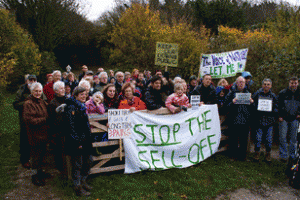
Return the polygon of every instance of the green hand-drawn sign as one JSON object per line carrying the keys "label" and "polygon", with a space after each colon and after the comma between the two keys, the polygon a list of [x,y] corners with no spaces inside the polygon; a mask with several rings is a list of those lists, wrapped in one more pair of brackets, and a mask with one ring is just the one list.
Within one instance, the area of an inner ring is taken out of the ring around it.
{"label": "green hand-drawn sign", "polygon": [[155,65],[168,66],[177,67],[178,63],[178,44],[173,43],[169,43],[157,42],[156,45],[156,52],[155,61]]}

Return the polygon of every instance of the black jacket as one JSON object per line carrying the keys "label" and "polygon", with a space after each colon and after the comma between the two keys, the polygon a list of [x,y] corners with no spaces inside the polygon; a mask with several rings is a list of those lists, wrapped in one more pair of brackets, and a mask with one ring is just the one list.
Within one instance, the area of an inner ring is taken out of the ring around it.
{"label": "black jacket", "polygon": [[[257,125],[262,126],[268,126],[273,125],[276,121],[278,117],[278,107],[277,96],[271,91],[265,94],[262,88],[261,88],[253,94],[253,97],[255,109],[254,121],[255,120]],[[258,102],[259,98],[267,98],[271,100],[272,100],[272,110],[271,112],[265,111],[261,111],[257,110],[258,106]]]}
{"label": "black jacket", "polygon": [[148,110],[155,110],[165,106],[165,102],[163,101],[163,97],[161,93],[161,90],[156,90],[154,89],[150,86],[145,93],[144,101],[146,104]]}
{"label": "black jacket", "polygon": [[288,121],[292,121],[296,119],[297,115],[300,115],[300,92],[298,88],[295,92],[293,92],[288,88],[281,90],[278,96],[279,115],[280,118],[281,116],[284,120]]}
{"label": "black jacket", "polygon": [[200,95],[200,100],[206,104],[216,104],[218,103],[216,94],[216,90],[214,86],[212,85],[211,85],[208,87],[204,87],[204,85],[202,84],[194,88],[194,90],[189,94],[194,95]]}

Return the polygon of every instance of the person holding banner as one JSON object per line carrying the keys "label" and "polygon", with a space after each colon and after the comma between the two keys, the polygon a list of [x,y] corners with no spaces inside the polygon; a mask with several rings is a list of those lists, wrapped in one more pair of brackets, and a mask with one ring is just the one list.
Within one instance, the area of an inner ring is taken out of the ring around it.
{"label": "person holding banner", "polygon": [[161,93],[161,90],[162,80],[160,76],[154,75],[151,80],[150,87],[148,87],[148,89],[145,93],[145,102],[148,110],[155,110],[165,106],[165,102],[163,101],[163,97]]}
{"label": "person holding banner", "polygon": [[119,108],[120,109],[130,109],[131,111],[136,110],[143,110],[147,109],[146,105],[140,98],[133,95],[134,88],[130,82],[126,83],[122,86],[122,94],[124,94],[124,99],[120,101]]}
{"label": "person holding banner", "polygon": [[191,108],[191,103],[190,105],[189,100],[185,93],[184,92],[184,88],[182,84],[181,83],[177,83],[176,85],[175,83],[174,89],[175,93],[171,94],[167,99],[166,102],[166,106],[173,114],[181,111],[182,109],[186,111],[188,109],[186,108]]}
{"label": "person holding banner", "polygon": [[212,79],[211,75],[207,74],[206,73],[203,77],[202,82],[200,85],[196,86],[194,90],[191,93],[191,95],[200,95],[201,97],[201,102],[205,104],[217,104],[217,100],[216,91],[215,87],[210,83],[212,83]]}
{"label": "person holding banner", "polygon": [[[280,149],[279,147],[280,153],[280,158],[282,162],[286,162],[289,157],[289,166],[296,157],[297,141],[297,132],[299,124],[300,114],[300,92],[298,88],[298,77],[291,77],[289,80],[289,87],[280,91],[278,96],[279,114],[279,129]],[[290,141],[288,146],[287,139],[287,133],[290,137]]]}
{"label": "person holding banner", "polygon": [[270,155],[272,145],[273,135],[273,126],[276,121],[278,117],[278,111],[277,96],[271,91],[272,83],[271,79],[265,78],[262,83],[262,88],[255,92],[253,96],[254,104],[256,108],[255,113],[255,123],[257,126],[256,130],[255,145],[255,153],[254,160],[259,162],[260,153],[260,149],[263,135],[266,139],[266,145],[265,143],[266,151],[266,161],[271,162],[271,153]]}
{"label": "person holding banner", "polygon": [[247,149],[249,130],[249,124],[251,115],[251,111],[254,108],[253,103],[253,99],[251,98],[251,94],[245,87],[245,83],[246,83],[245,79],[241,76],[239,76],[236,81],[236,87],[227,94],[224,105],[230,111],[227,118],[229,121],[228,130],[229,134],[229,146],[233,159],[245,160],[247,155]]}

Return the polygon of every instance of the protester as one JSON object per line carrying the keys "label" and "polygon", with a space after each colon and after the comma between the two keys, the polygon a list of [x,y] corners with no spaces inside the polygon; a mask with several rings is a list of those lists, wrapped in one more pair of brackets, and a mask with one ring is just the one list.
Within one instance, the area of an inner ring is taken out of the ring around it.
{"label": "protester", "polygon": [[114,84],[115,84],[116,80],[115,77],[111,77],[109,81],[109,83]]}
{"label": "protester", "polygon": [[174,78],[174,84],[180,83],[182,81],[181,77],[178,76]]}
{"label": "protester", "polygon": [[117,109],[119,105],[119,101],[118,94],[116,92],[116,86],[113,84],[108,84],[107,87],[106,85],[102,91],[103,96],[104,94],[104,100],[103,104],[106,112],[109,110],[107,109]]}
{"label": "protester", "polygon": [[[289,87],[280,91],[278,96],[279,116],[279,138],[280,142],[279,155],[282,162],[286,162],[289,157],[288,166],[296,158],[297,140],[297,134],[299,125],[300,113],[300,93],[298,87],[298,77],[291,77],[289,80]],[[287,142],[287,137],[291,138],[290,139],[289,146]]]}
{"label": "protester", "polygon": [[108,74],[109,79],[108,82],[111,83],[111,78],[114,78],[115,79],[114,71],[113,70],[109,70],[109,76]]}
{"label": "protester", "polygon": [[187,94],[190,99],[190,97],[191,93],[197,85],[197,77],[195,75],[191,75],[193,76],[190,76],[189,81],[189,83],[187,87]]}
{"label": "protester", "polygon": [[133,69],[132,73],[131,77],[132,75],[132,79],[136,79],[134,80],[138,79],[139,71],[138,69]]}
{"label": "protester", "polygon": [[47,80],[46,84],[47,84],[53,81],[53,75],[51,74],[47,74],[46,78],[47,76]]}
{"label": "protester", "polygon": [[104,114],[105,112],[105,110],[103,104],[104,99],[103,94],[99,91],[95,93],[94,93],[91,99],[88,100],[85,104],[86,104],[87,114]]}
{"label": "protester", "polygon": [[94,72],[90,70],[89,70],[85,73],[84,77],[87,81],[87,79],[92,80],[93,80],[94,74]]}
{"label": "protester", "polygon": [[68,73],[67,72],[63,72],[62,75],[61,81],[62,80],[64,82],[68,81],[67,80],[67,77]]}
{"label": "protester", "polygon": [[45,94],[47,98],[47,102],[50,103],[50,102],[54,97],[55,92],[54,92],[53,88],[53,84],[56,82],[61,80],[61,72],[58,70],[57,70],[52,73],[53,77],[53,81],[45,85],[44,90],[44,94]]}
{"label": "protester", "polygon": [[70,98],[72,95],[72,91],[71,87],[69,83],[65,83],[65,94],[66,98]]}
{"label": "protester", "polygon": [[224,88],[228,86],[229,85],[226,79],[224,78],[222,78],[222,80],[221,78],[217,84],[217,86],[223,86]]}
{"label": "protester", "polygon": [[93,94],[94,93],[98,91],[101,91],[100,80],[98,75],[95,75],[93,78],[93,88],[92,86],[93,90]]}
{"label": "protester", "polygon": [[78,84],[78,81],[77,81],[75,76],[74,73],[70,72],[67,77],[67,79],[66,84],[67,82],[69,86],[70,84],[71,89],[71,93],[72,93],[76,86],[77,88]]}
{"label": "protester", "polygon": [[161,94],[161,88],[162,80],[160,76],[155,76],[157,75],[153,76],[151,80],[150,87],[148,87],[145,93],[144,102],[145,100],[146,105],[148,110],[153,110],[158,109],[165,106],[165,101],[163,101],[163,98]]}
{"label": "protester", "polygon": [[48,119],[49,127],[49,133],[52,147],[50,148],[54,150],[55,158],[55,162],[58,169],[62,172],[63,172],[63,152],[64,139],[63,134],[64,136],[64,130],[62,125],[63,121],[63,120],[62,116],[57,114],[55,110],[56,110],[56,108],[62,104],[64,104],[66,99],[65,94],[65,83],[61,81],[58,81],[54,83],[53,88],[55,93],[54,97],[49,104],[48,108],[49,120]]}
{"label": "protester", "polygon": [[[19,149],[20,157],[20,161],[23,167],[26,168],[30,168],[30,147],[27,134],[26,132],[25,125],[23,119],[23,107],[26,100],[31,94],[30,88],[32,84],[37,82],[37,79],[35,75],[29,75],[26,81],[27,83],[21,86],[19,90],[17,91],[15,100],[13,103],[14,108],[19,112],[20,133],[20,151]],[[47,101],[46,97],[43,93],[41,98],[45,101]]]}
{"label": "protester", "polygon": [[175,83],[174,89],[175,93],[171,94],[167,99],[165,103],[166,106],[173,114],[179,112],[183,109],[186,109],[191,107],[191,105],[188,98],[184,92],[184,88],[182,84],[181,83],[177,83],[176,85]]}
{"label": "protester", "polygon": [[122,87],[122,92],[124,95],[124,99],[120,101],[119,107],[117,108],[122,109],[130,109],[131,111],[136,110],[143,110],[147,109],[146,105],[140,98],[133,95],[133,93],[134,89],[132,84],[130,83],[125,83]]}
{"label": "protester", "polygon": [[72,68],[71,67],[69,64],[66,68],[66,70],[69,74],[70,73]]}
{"label": "protester", "polygon": [[92,96],[91,85],[92,84],[88,81],[84,79],[83,79],[79,82],[78,87],[82,87],[86,89],[87,95],[87,99],[85,100],[89,100],[89,97]]}
{"label": "protester", "polygon": [[[271,79],[265,78],[262,83],[262,87],[258,91],[254,93],[253,97],[254,103],[256,110],[254,116],[255,116],[253,120],[254,120],[257,125],[255,143],[255,153],[254,160],[258,161],[260,157],[260,150],[262,139],[264,136],[266,143],[265,145],[266,149],[266,159],[269,163],[271,160],[271,152],[273,137],[273,125],[275,124],[278,117],[278,109],[277,98],[275,94],[271,91],[272,86],[272,82]],[[271,106],[269,110],[263,110],[259,107],[262,100],[266,100],[270,102],[270,106]]]}
{"label": "protester", "polygon": [[58,109],[57,108],[58,112],[60,107],[64,107],[63,111],[65,118],[65,127],[64,131],[65,135],[65,152],[71,156],[72,172],[72,178],[75,191],[77,196],[89,196],[92,187],[87,184],[86,180],[89,174],[92,163],[92,138],[91,131],[89,123],[88,115],[86,113],[86,108],[84,103],[86,102],[87,94],[86,88],[84,88],[79,86],[74,89],[73,95],[74,96],[66,100],[65,105],[61,105]]}
{"label": "protester", "polygon": [[130,82],[131,80],[131,76],[130,72],[127,71],[124,73],[125,77],[125,82]]}
{"label": "protester", "polygon": [[207,74],[203,76],[202,83],[196,87],[195,88],[191,93],[191,95],[200,95],[201,103],[202,104],[217,104],[216,90],[214,86],[210,83],[212,83],[212,79],[211,75]]}
{"label": "protester", "polygon": [[254,81],[252,80],[252,76],[250,72],[246,71],[245,71],[243,72],[242,73],[242,77],[244,77],[246,81],[246,89],[250,91],[252,94],[252,89],[251,91],[253,84],[254,86]]}
{"label": "protester", "polygon": [[85,75],[88,70],[88,67],[85,65],[83,65],[82,68],[82,72],[79,76],[79,79],[77,80],[81,81],[81,80]]}
{"label": "protester", "polygon": [[102,72],[99,74],[100,84],[99,83],[100,87],[96,89],[98,90],[96,91],[102,91],[104,87],[108,84],[108,76],[106,72]]}
{"label": "protester", "polygon": [[[254,102],[252,98],[250,98],[250,105],[246,104],[237,104],[237,100],[236,95],[238,93],[250,93],[245,87],[245,79],[240,75],[236,80],[236,87],[227,94],[225,101],[225,105],[229,111],[227,118],[229,121],[228,125],[229,129],[228,132],[230,133],[229,138],[229,145],[231,153],[234,159],[245,160],[247,155],[247,149],[249,130],[249,124],[251,113],[254,108],[253,103]],[[206,81],[204,77],[203,82]]]}
{"label": "protester", "polygon": [[144,75],[145,79],[146,84],[145,87],[149,87],[148,86],[150,83],[152,78],[151,73],[151,71],[147,70],[145,70],[144,73],[145,77]]}
{"label": "protester", "polygon": [[228,92],[227,88],[226,90],[224,86],[218,86],[216,89],[217,101],[218,101],[217,105],[218,103],[219,114],[226,114],[224,113],[226,109],[224,109],[225,98],[228,93]]}
{"label": "protester", "polygon": [[136,80],[136,89],[138,89],[142,94],[143,96],[145,91],[146,86],[146,82],[144,78],[144,75],[141,71],[138,75],[138,78]]}
{"label": "protester", "polygon": [[32,176],[32,184],[39,186],[45,186],[45,174],[43,171],[44,166],[43,159],[46,153],[46,147],[48,142],[48,131],[47,133],[49,127],[47,121],[48,119],[47,104],[42,98],[41,100],[43,88],[41,84],[35,81],[30,87],[31,95],[29,96],[24,104],[24,107],[22,115],[24,122],[29,143],[31,151],[32,162],[31,163],[32,168],[37,169],[37,173]]}
{"label": "protester", "polygon": [[116,91],[118,95],[121,91],[122,86],[124,82],[124,73],[120,71],[118,72],[117,72],[115,76],[116,76],[116,80],[117,80],[115,84],[116,88]]}

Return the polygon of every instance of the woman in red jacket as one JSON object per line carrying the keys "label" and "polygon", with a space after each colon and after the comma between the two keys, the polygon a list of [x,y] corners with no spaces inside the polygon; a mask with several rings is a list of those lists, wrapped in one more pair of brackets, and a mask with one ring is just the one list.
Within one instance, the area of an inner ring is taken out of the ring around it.
{"label": "woman in red jacket", "polygon": [[122,89],[122,94],[124,94],[124,99],[120,101],[119,108],[120,109],[131,109],[132,111],[135,110],[143,110],[147,109],[146,105],[140,98],[133,95],[134,88],[133,87],[130,82],[127,83],[123,84]]}

